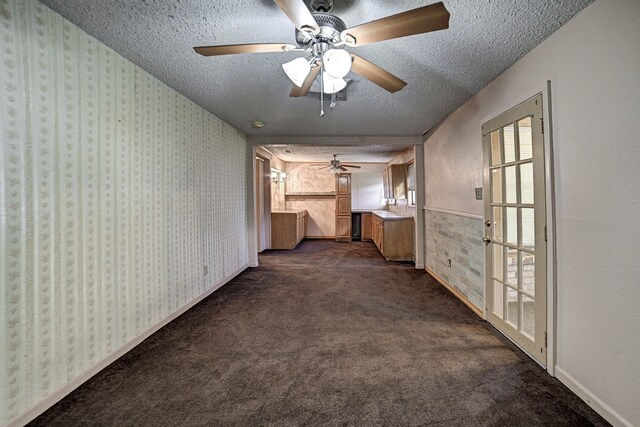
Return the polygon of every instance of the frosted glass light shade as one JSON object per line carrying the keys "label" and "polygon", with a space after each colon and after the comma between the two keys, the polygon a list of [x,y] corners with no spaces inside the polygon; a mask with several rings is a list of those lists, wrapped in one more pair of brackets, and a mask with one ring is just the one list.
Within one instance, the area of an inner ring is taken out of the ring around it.
{"label": "frosted glass light shade", "polygon": [[351,68],[352,62],[351,55],[346,51],[342,49],[329,49],[323,56],[323,63],[325,67],[325,71],[333,77],[336,78],[342,78],[347,75]]}
{"label": "frosted glass light shade", "polygon": [[311,69],[310,65],[306,58],[300,57],[288,62],[283,64],[282,67],[287,75],[296,86],[301,87],[309,74]]}
{"label": "frosted glass light shade", "polygon": [[323,75],[324,93],[330,94],[338,92],[346,87],[347,83],[343,78],[335,78],[328,74],[329,73],[324,73]]}

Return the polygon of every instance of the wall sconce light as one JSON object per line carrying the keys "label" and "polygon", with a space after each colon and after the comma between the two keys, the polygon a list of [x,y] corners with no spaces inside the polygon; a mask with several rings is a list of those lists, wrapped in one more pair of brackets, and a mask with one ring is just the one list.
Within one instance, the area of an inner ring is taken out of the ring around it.
{"label": "wall sconce light", "polygon": [[271,175],[271,179],[273,183],[284,183],[286,177],[286,173],[276,170],[277,169],[272,169]]}

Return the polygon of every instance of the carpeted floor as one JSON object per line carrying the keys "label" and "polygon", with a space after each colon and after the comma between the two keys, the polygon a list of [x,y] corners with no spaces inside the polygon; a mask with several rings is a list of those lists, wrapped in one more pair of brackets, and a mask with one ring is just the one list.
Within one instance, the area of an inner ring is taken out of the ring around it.
{"label": "carpeted floor", "polygon": [[197,425],[296,426],[303,425],[424,425],[561,426],[606,425],[605,421],[562,384],[550,376],[425,273],[408,264],[386,262],[371,243],[338,243],[330,241],[304,241],[295,251],[272,251],[260,256],[260,267],[248,270],[124,356],[35,420],[32,425],[102,425],[156,426]]}

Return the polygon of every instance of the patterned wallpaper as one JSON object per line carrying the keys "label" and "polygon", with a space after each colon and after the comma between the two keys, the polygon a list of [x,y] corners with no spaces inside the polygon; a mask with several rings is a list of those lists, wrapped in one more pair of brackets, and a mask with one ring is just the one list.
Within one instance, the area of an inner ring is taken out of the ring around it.
{"label": "patterned wallpaper", "polygon": [[13,418],[162,319],[248,264],[246,198],[246,137],[123,58],[35,0],[0,0],[0,367],[0,425]]}

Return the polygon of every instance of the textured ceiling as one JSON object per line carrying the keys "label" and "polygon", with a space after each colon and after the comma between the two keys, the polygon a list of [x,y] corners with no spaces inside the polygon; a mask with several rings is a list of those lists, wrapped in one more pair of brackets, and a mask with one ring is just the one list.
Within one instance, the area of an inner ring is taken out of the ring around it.
{"label": "textured ceiling", "polygon": [[323,146],[291,145],[279,144],[263,146],[270,152],[286,162],[327,162],[333,158],[333,154],[338,154],[338,159],[343,162],[387,163],[407,148],[394,145],[341,146]]}
{"label": "textured ceiling", "polygon": [[[419,135],[431,128],[593,0],[444,0],[451,14],[450,29],[437,32],[377,43],[352,50],[408,82],[408,86],[393,95],[351,72],[347,100],[320,118],[317,94],[304,98],[288,98],[291,84],[280,66],[301,53],[252,54],[205,58],[194,53],[191,47],[203,45],[271,42],[294,43],[294,26],[272,0],[246,0],[224,1],[195,0],[41,0],[46,4],[121,54],[203,107],[248,135]],[[335,0],[334,13],[344,20],[348,27],[432,3],[436,0]],[[251,122],[257,119],[267,122],[261,130],[251,128]]]}

